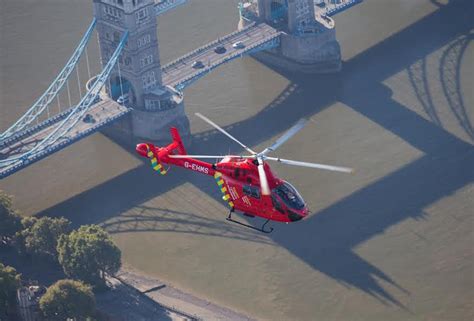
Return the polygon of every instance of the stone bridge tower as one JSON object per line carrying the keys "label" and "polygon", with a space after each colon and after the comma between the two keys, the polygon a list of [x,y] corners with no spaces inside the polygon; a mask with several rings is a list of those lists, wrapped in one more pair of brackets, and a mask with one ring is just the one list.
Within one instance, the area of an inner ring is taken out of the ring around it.
{"label": "stone bridge tower", "polygon": [[332,72],[341,70],[341,62],[340,46],[336,39],[334,21],[329,17],[325,16],[324,12],[315,9],[314,0],[243,0],[246,4],[242,8],[239,28],[246,25],[252,20],[244,17],[247,12],[249,17],[256,17],[258,21],[267,23],[284,32],[280,38],[280,47],[255,54],[259,58],[273,64],[295,71],[310,73]]}
{"label": "stone bridge tower", "polygon": [[285,21],[290,32],[295,32],[299,26],[309,25],[313,21],[315,16],[313,0],[258,0],[259,16],[268,22],[276,22]]}
{"label": "stone bridge tower", "polygon": [[94,8],[94,15],[97,20],[97,30],[99,38],[102,65],[106,64],[119,42],[124,32],[128,30],[129,34],[127,43],[119,59],[120,77],[117,68],[110,78],[110,82],[106,89],[108,96],[116,101],[123,94],[122,100],[126,106],[133,108],[131,115],[130,130],[136,138],[144,138],[155,141],[169,140],[168,126],[178,126],[183,136],[189,136],[189,123],[184,113],[183,95],[173,89],[162,85],[161,67],[157,34],[157,23],[154,5],[154,0],[93,0]]}
{"label": "stone bridge tower", "polygon": [[314,4],[313,0],[288,0],[288,28],[291,33],[297,32],[299,30],[303,30],[307,26],[309,26],[314,23],[315,17]]}

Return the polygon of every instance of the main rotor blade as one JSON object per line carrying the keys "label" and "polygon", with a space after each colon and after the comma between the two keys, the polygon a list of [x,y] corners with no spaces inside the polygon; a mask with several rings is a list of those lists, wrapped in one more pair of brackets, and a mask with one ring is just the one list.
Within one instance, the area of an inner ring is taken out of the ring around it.
{"label": "main rotor blade", "polygon": [[253,154],[257,154],[256,152],[251,149],[247,146],[242,143],[219,126],[212,121],[206,117],[199,113],[195,113],[195,115],[199,117],[211,125],[225,135],[236,142],[244,148],[249,152]]}
{"label": "main rotor blade", "polygon": [[289,139],[304,127],[308,120],[304,119],[300,119],[296,124],[292,126],[289,130],[275,141],[274,144],[269,147],[268,147],[263,151],[259,154],[261,155],[265,155],[269,153],[270,152],[275,150]]}
{"label": "main rotor blade", "polygon": [[185,158],[200,158],[204,159],[211,158],[255,158],[254,156],[242,155],[241,156],[235,155],[168,155],[168,157],[173,158],[180,158],[178,159]]}
{"label": "main rotor blade", "polygon": [[272,157],[265,157],[266,160],[271,160],[279,162],[290,165],[307,167],[320,169],[334,171],[349,173],[353,173],[353,169],[344,167],[341,167],[329,165],[314,163],[304,162],[291,160]]}
{"label": "main rotor blade", "polygon": [[259,163],[258,167],[259,179],[260,179],[261,191],[262,195],[270,195],[270,190],[266,174],[264,169],[263,160],[260,158],[258,158],[258,163]]}

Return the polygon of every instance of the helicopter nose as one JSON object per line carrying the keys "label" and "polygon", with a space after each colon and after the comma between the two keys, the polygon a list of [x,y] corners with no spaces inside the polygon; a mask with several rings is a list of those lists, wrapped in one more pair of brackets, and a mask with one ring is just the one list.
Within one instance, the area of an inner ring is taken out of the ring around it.
{"label": "helicopter nose", "polygon": [[295,222],[303,219],[307,217],[309,213],[308,207],[307,209],[306,207],[297,213],[290,210],[288,212],[288,216],[291,222]]}
{"label": "helicopter nose", "polygon": [[309,215],[309,209],[307,208],[305,208],[301,214],[302,214],[302,218],[304,219],[305,218]]}
{"label": "helicopter nose", "polygon": [[148,150],[148,145],[143,143],[141,143],[136,145],[136,152],[140,155],[144,157],[149,157],[147,156]]}

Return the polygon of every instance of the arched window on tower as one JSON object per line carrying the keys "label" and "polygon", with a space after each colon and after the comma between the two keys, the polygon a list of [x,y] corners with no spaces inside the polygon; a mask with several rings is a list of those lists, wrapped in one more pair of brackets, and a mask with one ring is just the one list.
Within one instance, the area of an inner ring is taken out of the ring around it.
{"label": "arched window on tower", "polygon": [[114,42],[119,42],[120,40],[120,35],[116,30],[113,35],[113,38]]}

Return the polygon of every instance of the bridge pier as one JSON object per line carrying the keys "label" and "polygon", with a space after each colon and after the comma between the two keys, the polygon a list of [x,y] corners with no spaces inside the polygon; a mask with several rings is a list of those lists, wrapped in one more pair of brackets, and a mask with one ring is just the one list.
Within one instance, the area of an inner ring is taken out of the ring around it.
{"label": "bridge pier", "polygon": [[160,102],[161,106],[168,106],[159,111],[150,112],[145,110],[134,109],[131,114],[131,124],[133,137],[137,139],[145,139],[150,140],[160,145],[168,144],[170,140],[169,127],[176,127],[179,131],[185,144],[189,146],[191,137],[190,134],[190,126],[189,121],[185,113],[183,94],[177,92],[171,88],[163,87],[168,90],[162,94]]}
{"label": "bridge pier", "polygon": [[101,130],[105,135],[127,146],[133,146],[138,143],[144,141],[151,142],[159,146],[163,146],[169,144],[170,140],[169,127],[176,127],[182,136],[183,142],[188,147],[191,143],[190,126],[189,121],[185,113],[184,102],[180,102],[171,109],[164,111],[150,113],[150,112],[133,109],[130,113]]}
{"label": "bridge pier", "polygon": [[240,18],[238,27],[241,29],[254,22],[264,22],[283,32],[280,36],[280,46],[275,48],[251,54],[256,58],[262,61],[287,70],[305,73],[328,73],[340,71],[341,67],[341,57],[340,46],[336,38],[334,21],[322,11],[315,9],[314,0],[248,0],[242,2],[240,6]]}

